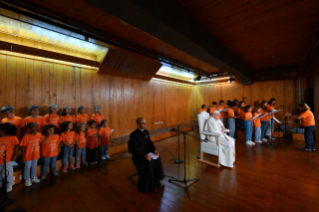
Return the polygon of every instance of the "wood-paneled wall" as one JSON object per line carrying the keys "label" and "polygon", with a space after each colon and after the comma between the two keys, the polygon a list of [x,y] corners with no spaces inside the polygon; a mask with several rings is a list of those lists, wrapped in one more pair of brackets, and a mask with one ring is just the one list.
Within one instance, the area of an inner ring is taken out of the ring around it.
{"label": "wood-paneled wall", "polygon": [[[281,104],[282,105],[288,106],[288,111],[292,111],[295,107],[295,87],[294,80],[290,79],[285,80],[269,81],[256,82],[249,86],[245,86],[240,83],[230,83],[201,86],[198,86],[196,91],[197,95],[197,104],[196,109],[199,111],[201,105],[204,104],[211,106],[212,102],[215,101],[217,102],[222,99],[226,102],[228,99],[233,100],[236,98],[240,101],[245,97],[249,98],[248,99],[248,103],[252,105],[257,100],[261,101],[264,100],[268,101],[272,97],[276,99],[276,105],[275,107],[279,109]],[[284,113],[280,111],[276,116],[280,120],[284,120]]]}
{"label": "wood-paneled wall", "polygon": [[[100,105],[102,108],[102,113],[109,122],[111,129],[114,129],[114,137],[124,136],[130,134],[136,127],[135,122],[136,118],[140,116],[145,117],[148,123],[148,129],[154,129],[176,125],[184,121],[189,122],[193,120],[196,116],[194,87],[183,85],[156,81],[152,80],[148,82],[99,74],[93,71],[70,66],[51,63],[0,54],[0,106],[7,105],[13,105],[16,109],[16,115],[23,117],[27,116],[26,111],[28,106],[36,104],[42,108],[41,115],[47,114],[49,104],[57,104],[61,109],[66,105],[71,105],[75,114],[77,106],[84,105],[87,109],[87,113],[91,116],[95,105]],[[155,125],[154,123],[161,121],[164,123]]]}

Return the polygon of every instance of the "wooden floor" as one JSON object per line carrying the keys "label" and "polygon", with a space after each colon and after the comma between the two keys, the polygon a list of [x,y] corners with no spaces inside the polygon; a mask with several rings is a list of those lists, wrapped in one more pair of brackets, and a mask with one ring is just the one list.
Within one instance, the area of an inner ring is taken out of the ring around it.
{"label": "wooden floor", "polygon": [[[319,211],[319,153],[307,153],[297,150],[304,146],[303,142],[296,142],[283,145],[275,149],[264,146],[247,147],[244,143],[236,143],[236,149],[237,153],[236,164],[233,169],[215,167],[198,163],[196,157],[198,153],[198,143],[192,138],[188,138],[189,157],[187,178],[199,178],[199,181],[190,187],[191,199],[187,198],[183,189],[168,182],[168,177],[163,181],[162,185],[157,191],[146,194],[138,192],[135,185],[127,177],[136,171],[130,158],[120,158],[107,164],[104,168],[107,173],[106,175],[96,169],[75,171],[70,171],[66,174],[61,175],[55,179],[51,178],[31,187],[27,188],[22,184],[13,187],[10,197],[14,197],[15,203],[7,208],[7,210],[21,207],[33,212],[39,211],[50,212],[64,211],[68,212],[109,211],[161,211],[165,212],[176,211],[259,211]],[[176,156],[177,136],[156,142],[157,149],[161,152],[162,161],[166,175],[174,176],[179,179],[183,179],[183,165],[174,165],[172,154]],[[123,157],[131,157],[128,153]]]}

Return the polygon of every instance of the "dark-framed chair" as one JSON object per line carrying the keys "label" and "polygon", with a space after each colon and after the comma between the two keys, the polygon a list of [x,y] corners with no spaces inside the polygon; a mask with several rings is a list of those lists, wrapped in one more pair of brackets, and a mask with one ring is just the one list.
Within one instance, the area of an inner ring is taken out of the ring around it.
{"label": "dark-framed chair", "polygon": [[[137,172],[133,174],[128,177],[130,181],[134,183],[136,186],[137,184],[137,182],[133,180],[133,177],[139,174],[137,173],[139,172]],[[131,148],[130,145],[130,141],[129,139],[127,143],[128,145],[128,153],[132,154]]]}

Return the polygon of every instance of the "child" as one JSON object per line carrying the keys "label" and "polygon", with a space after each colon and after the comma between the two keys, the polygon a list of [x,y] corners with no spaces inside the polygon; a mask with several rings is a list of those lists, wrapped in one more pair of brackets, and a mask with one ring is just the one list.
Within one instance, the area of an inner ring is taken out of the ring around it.
{"label": "child", "polygon": [[251,111],[252,111],[252,107],[248,105],[244,107],[244,123],[245,129],[246,143],[247,145],[251,145],[252,146],[256,144],[252,141],[253,124],[253,119]]}
{"label": "child", "polygon": [[101,159],[104,160],[108,159],[111,157],[108,155],[109,143],[110,145],[111,135],[112,133],[109,127],[108,126],[108,121],[106,120],[102,120],[101,123],[102,127],[100,131],[101,146],[100,147]]}
{"label": "child", "polygon": [[[225,109],[224,102],[225,101],[221,100],[219,102],[219,107],[218,105],[217,110],[224,110]],[[223,111],[220,111],[220,119],[223,124],[224,124],[224,120],[225,114]]]}
{"label": "child", "polygon": [[60,116],[59,123],[60,125],[64,122],[70,121],[72,124],[75,124],[75,117],[72,113],[72,110],[70,106],[65,106],[62,111],[61,118]]}
{"label": "child", "polygon": [[4,117],[6,117],[1,120],[1,123],[9,123],[16,126],[17,128],[17,135],[18,139],[21,139],[22,137],[20,129],[21,121],[22,123],[22,118],[14,115],[14,107],[10,105],[7,105],[1,108],[1,112]]}
{"label": "child", "polygon": [[46,120],[47,124],[52,124],[56,126],[56,129],[59,129],[59,123],[60,115],[58,114],[58,110],[59,110],[57,105],[55,104],[51,104],[53,105],[50,105],[48,110],[48,114],[45,115],[44,118]]}
{"label": "child", "polygon": [[63,122],[62,127],[61,126],[62,133],[60,137],[60,141],[63,142],[62,153],[63,151],[62,164],[62,172],[65,173],[67,172],[67,166],[66,168],[67,161],[67,157],[69,161],[69,167],[71,170],[75,170],[75,168],[73,164],[73,156],[75,141],[75,133],[73,130],[72,132],[73,126],[72,122],[68,121],[67,122]]}
{"label": "child", "polygon": [[96,123],[94,120],[90,120],[88,123],[88,129],[87,133],[88,147],[89,148],[88,153],[88,159],[91,165],[93,165],[97,163],[96,159],[96,155],[100,140],[99,137],[99,132],[96,128]]}
{"label": "child", "polygon": [[[13,176],[13,166],[18,154],[19,148],[19,142],[17,137],[16,136],[17,132],[17,128],[16,126],[9,123],[3,123],[5,124],[0,124],[0,170],[1,173],[0,178],[1,179],[0,188],[2,187],[2,183],[5,177],[5,174],[7,174],[7,192],[13,191],[12,190],[12,186],[14,185]],[[6,150],[6,170],[4,170],[4,162],[3,158],[4,150]]]}
{"label": "child", "polygon": [[200,113],[204,111],[206,112],[207,111],[206,106],[204,103],[201,107],[201,108],[199,112]]}
{"label": "child", "polygon": [[78,115],[76,116],[76,120],[77,124],[82,123],[84,123],[86,125],[88,121],[89,117],[85,112],[86,108],[84,106],[80,106],[79,108],[78,106]]}
{"label": "child", "polygon": [[259,101],[257,105],[255,101],[254,107],[255,106],[253,114],[253,118],[254,117],[256,118],[253,120],[255,131],[255,143],[262,143],[261,138],[261,126],[260,117],[256,117],[258,116],[259,105]]}
{"label": "child", "polygon": [[265,134],[265,131],[267,127],[269,118],[268,114],[267,105],[267,100],[266,102],[265,100],[261,102],[261,107],[258,112],[262,114],[260,118],[261,122],[261,140],[265,142],[267,142],[267,139],[264,138]]}
{"label": "child", "polygon": [[216,110],[217,110],[217,102],[212,102],[212,106],[209,111],[210,115],[211,114]]}
{"label": "child", "polygon": [[98,105],[97,104],[94,108],[94,114],[93,114],[91,119],[95,121],[98,127],[102,126],[101,125],[101,121],[105,118],[104,117],[101,113],[101,107]]}
{"label": "child", "polygon": [[86,152],[87,140],[85,134],[85,124],[81,123],[79,123],[77,127],[76,142],[76,158],[75,156],[76,163],[76,167],[77,169],[80,168],[80,162],[79,164],[80,156],[82,156],[82,163],[84,166],[88,166],[88,164],[86,161]]}
{"label": "child", "polygon": [[38,105],[33,105],[29,107],[27,111],[31,115],[23,119],[23,121],[21,123],[22,132],[25,132],[25,128],[26,124],[28,124],[32,122],[36,123],[38,127],[38,132],[42,133],[42,130],[45,125],[47,125],[46,121],[45,120],[42,116],[39,116],[40,108]]}
{"label": "child", "polygon": [[[29,133],[24,136],[20,144],[21,147],[22,145],[22,162],[25,163],[24,170],[25,187],[26,186],[31,186],[33,182],[34,183],[38,183],[41,181],[36,177],[37,167],[37,162],[40,157],[40,143],[42,135],[38,131],[38,124],[34,122],[32,122],[27,124],[27,126]],[[31,170],[31,179],[30,176],[30,168]]]}
{"label": "child", "polygon": [[228,119],[229,135],[230,137],[234,138],[236,129],[236,124],[235,119],[237,119],[241,116],[235,116],[236,103],[234,102],[230,102],[228,105],[229,107],[227,111]]}
{"label": "child", "polygon": [[244,110],[245,105],[244,107],[244,102],[242,101],[240,101],[236,110],[236,115],[240,116],[238,123],[239,123],[239,128],[240,130],[244,130],[244,117],[245,113]]}
{"label": "child", "polygon": [[61,150],[60,147],[60,138],[58,134],[56,134],[56,126],[52,124],[50,124],[46,126],[44,130],[44,134],[41,139],[42,152],[43,160],[42,171],[42,175],[41,180],[45,180],[48,170],[49,164],[51,167],[51,174],[54,176],[58,176],[59,174],[60,173],[56,172],[56,167],[57,157]]}

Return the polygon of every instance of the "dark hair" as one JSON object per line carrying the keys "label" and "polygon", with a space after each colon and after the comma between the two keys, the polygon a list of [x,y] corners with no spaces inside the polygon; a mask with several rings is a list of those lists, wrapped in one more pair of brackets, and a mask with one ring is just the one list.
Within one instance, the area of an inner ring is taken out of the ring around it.
{"label": "dark hair", "polygon": [[261,107],[264,111],[268,111],[266,106],[265,108],[264,105],[264,104],[268,102],[264,100],[261,102]]}
{"label": "dark hair", "polygon": [[238,107],[242,109],[242,107],[243,109],[242,104],[245,102],[241,101],[238,103]]}
{"label": "dark hair", "polygon": [[97,108],[102,108],[98,105],[97,105],[95,106],[94,107],[94,112],[95,112]]}
{"label": "dark hair", "polygon": [[32,126],[37,125],[37,126],[39,125],[35,122],[31,122],[27,124],[26,123],[26,128],[30,129]]}
{"label": "dark hair", "polygon": [[78,112],[79,114],[81,110],[85,108],[84,106],[79,106],[78,108]]}
{"label": "dark hair", "polygon": [[43,133],[43,135],[47,135],[47,130],[51,128],[54,128],[54,134],[56,134],[57,130],[55,125],[51,124],[47,124],[49,125],[45,126]]}
{"label": "dark hair", "polygon": [[255,101],[254,103],[254,107],[259,107],[260,105],[259,101]]}
{"label": "dark hair", "polygon": [[77,126],[76,133],[78,134],[80,131],[81,126],[86,125],[83,123],[78,123]]}
{"label": "dark hair", "polygon": [[136,124],[139,124],[140,121],[143,120],[143,117],[139,117],[138,119],[137,117]]}
{"label": "dark hair", "polygon": [[53,104],[49,106],[48,109],[48,114],[52,113],[51,112],[51,109],[55,107],[59,110],[58,106],[55,104]]}
{"label": "dark hair", "polygon": [[101,122],[101,126],[106,122],[108,121],[105,119],[104,118]]}
{"label": "dark hair", "polygon": [[220,100],[219,103],[219,104],[224,103],[224,100]]}
{"label": "dark hair", "polygon": [[89,120],[87,124],[90,126],[95,123],[96,125],[96,121],[94,120]]}
{"label": "dark hair", "polygon": [[66,132],[69,125],[69,124],[73,124],[72,123],[71,121],[66,121],[62,123],[61,128],[61,133]]}
{"label": "dark hair", "polygon": [[11,112],[15,111],[14,110],[14,107],[10,105],[5,105],[7,106],[3,106],[1,109],[1,113],[2,113],[8,110]]}
{"label": "dark hair", "polygon": [[212,102],[213,105],[217,105],[217,102],[213,101],[215,102]]}
{"label": "dark hair", "polygon": [[245,106],[243,110],[246,112],[249,112],[249,110],[251,107],[252,106],[249,105]]}
{"label": "dark hair", "polygon": [[238,102],[238,100],[236,99],[234,99],[233,102]]}
{"label": "dark hair", "polygon": [[276,100],[275,98],[271,98],[268,102],[268,105],[272,105],[272,102]]}
{"label": "dark hair", "polygon": [[204,103],[201,107],[201,109],[204,109],[206,106]]}
{"label": "dark hair", "polygon": [[302,102],[301,102],[296,106],[300,108],[300,109],[299,113],[300,111],[299,115],[300,114],[308,110],[312,110],[311,109],[306,103]]}
{"label": "dark hair", "polygon": [[14,136],[16,136],[17,132],[17,128],[16,126],[9,123],[2,123],[4,124],[0,124],[0,131],[2,131],[5,133],[3,134]]}
{"label": "dark hair", "polygon": [[230,101],[228,104],[229,107],[233,107],[237,105],[235,104],[237,103]]}
{"label": "dark hair", "polygon": [[245,97],[243,97],[243,100],[248,99]]}
{"label": "dark hair", "polygon": [[40,113],[41,110],[39,106],[37,105],[33,105],[31,106],[27,109],[27,111],[30,115],[31,113],[31,111],[35,109],[38,109]]}
{"label": "dark hair", "polygon": [[72,114],[72,110],[71,106],[68,106],[68,105],[64,107],[62,111],[62,114],[60,115],[65,116],[66,114],[66,110],[67,108],[71,108],[71,112],[70,115],[74,115]]}

